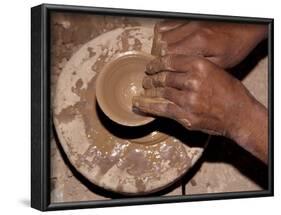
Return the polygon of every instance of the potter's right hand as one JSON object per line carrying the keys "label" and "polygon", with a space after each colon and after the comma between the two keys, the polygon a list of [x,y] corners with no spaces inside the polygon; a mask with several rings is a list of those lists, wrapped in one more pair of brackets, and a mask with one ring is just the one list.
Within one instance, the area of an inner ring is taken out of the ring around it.
{"label": "potter's right hand", "polygon": [[199,56],[204,57],[223,68],[231,68],[240,62],[254,49],[257,44],[267,37],[267,25],[257,24],[248,24],[228,23],[204,21],[175,21],[164,21],[156,24],[154,32],[154,39],[152,53],[157,56],[162,56],[168,54],[183,54],[189,56]]}
{"label": "potter's right hand", "polygon": [[224,135],[234,140],[246,149],[266,162],[267,158],[267,110],[257,101],[253,98],[241,82],[207,59],[200,57],[188,57],[184,55],[168,55],[154,60],[147,65],[147,72],[148,76],[144,79],[143,84],[145,91],[145,95],[133,98],[133,106],[139,110],[146,113],[158,116],[167,117],[176,120],[188,129],[203,131],[212,134]]}

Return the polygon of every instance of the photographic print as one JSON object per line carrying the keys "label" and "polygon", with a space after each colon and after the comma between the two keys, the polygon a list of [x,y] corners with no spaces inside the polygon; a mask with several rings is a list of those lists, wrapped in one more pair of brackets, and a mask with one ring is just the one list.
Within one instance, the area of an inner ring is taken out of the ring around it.
{"label": "photographic print", "polygon": [[143,204],[244,197],[267,196],[273,194],[272,174],[272,108],[273,48],[272,27],[273,23],[272,19],[230,17],[112,9],[51,5],[42,5],[32,9],[32,185],[32,205],[37,209],[46,210],[138,204]]}

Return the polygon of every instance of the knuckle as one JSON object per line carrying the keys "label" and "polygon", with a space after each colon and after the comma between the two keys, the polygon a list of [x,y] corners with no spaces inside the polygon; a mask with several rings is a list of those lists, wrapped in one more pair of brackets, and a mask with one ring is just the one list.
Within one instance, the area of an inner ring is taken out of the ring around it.
{"label": "knuckle", "polygon": [[197,79],[192,79],[194,80],[190,80],[191,87],[194,91],[198,92],[196,91],[199,91],[201,85],[201,81],[200,81]]}
{"label": "knuckle", "polygon": [[208,75],[210,69],[210,65],[208,61],[207,60],[200,57],[198,57],[193,60],[193,67],[195,68],[196,72],[196,74],[201,76],[202,77],[200,78],[205,77]]}
{"label": "knuckle", "polygon": [[199,70],[205,70],[206,68],[206,61],[203,59],[198,57],[193,60],[193,65]]}
{"label": "knuckle", "polygon": [[196,93],[191,93],[188,99],[188,102],[191,107],[192,108],[196,108],[198,105],[199,101],[198,97]]}
{"label": "knuckle", "polygon": [[199,44],[206,44],[208,39],[208,35],[207,31],[201,29],[195,32],[193,37],[194,41],[195,42]]}
{"label": "knuckle", "polygon": [[191,88],[190,87],[191,80],[190,80],[187,78],[185,78],[182,83],[182,88],[187,89]]}
{"label": "knuckle", "polygon": [[184,89],[192,90],[194,91],[198,91],[200,89],[201,81],[196,78],[191,78],[193,79],[187,78],[183,80],[181,88],[182,87]]}

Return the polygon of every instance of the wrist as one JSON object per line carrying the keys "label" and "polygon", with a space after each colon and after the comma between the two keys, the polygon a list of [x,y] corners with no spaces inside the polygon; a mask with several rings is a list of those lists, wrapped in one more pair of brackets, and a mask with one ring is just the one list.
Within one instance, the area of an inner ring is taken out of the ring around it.
{"label": "wrist", "polygon": [[233,124],[233,128],[230,130],[229,137],[233,140],[239,145],[251,153],[265,162],[267,161],[267,144],[268,130],[267,113],[267,109],[257,101],[253,97],[252,100],[247,108],[246,108],[239,113],[239,119]]}
{"label": "wrist", "polygon": [[239,143],[243,143],[248,141],[246,140],[249,138],[254,121],[254,117],[257,113],[257,106],[256,102],[252,101],[248,101],[250,102],[238,103],[239,108],[236,108],[236,110],[233,115],[228,131],[228,137]]}

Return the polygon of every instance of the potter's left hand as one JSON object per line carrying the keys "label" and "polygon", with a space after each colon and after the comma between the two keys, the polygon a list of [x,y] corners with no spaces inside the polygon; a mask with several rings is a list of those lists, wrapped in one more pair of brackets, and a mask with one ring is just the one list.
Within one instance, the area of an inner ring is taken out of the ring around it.
{"label": "potter's left hand", "polygon": [[263,40],[267,37],[267,32],[268,26],[261,24],[233,23],[216,22],[206,21],[191,21],[172,20],[168,21],[164,21],[156,24],[154,31],[154,39],[152,53],[154,55],[159,56],[167,54],[182,54],[190,56],[202,56],[213,62],[223,68],[229,68],[233,67],[239,63]]}
{"label": "potter's left hand", "polygon": [[147,65],[147,75],[143,81],[143,86],[145,90],[144,95],[133,99],[133,106],[143,112],[176,120],[189,130],[198,130],[213,134],[223,135],[233,139],[239,144],[266,162],[267,154],[267,135],[263,138],[262,134],[267,133],[267,115],[267,111],[260,103],[255,100],[241,82],[211,62],[201,57],[189,57],[182,55],[168,55],[154,60]]}

